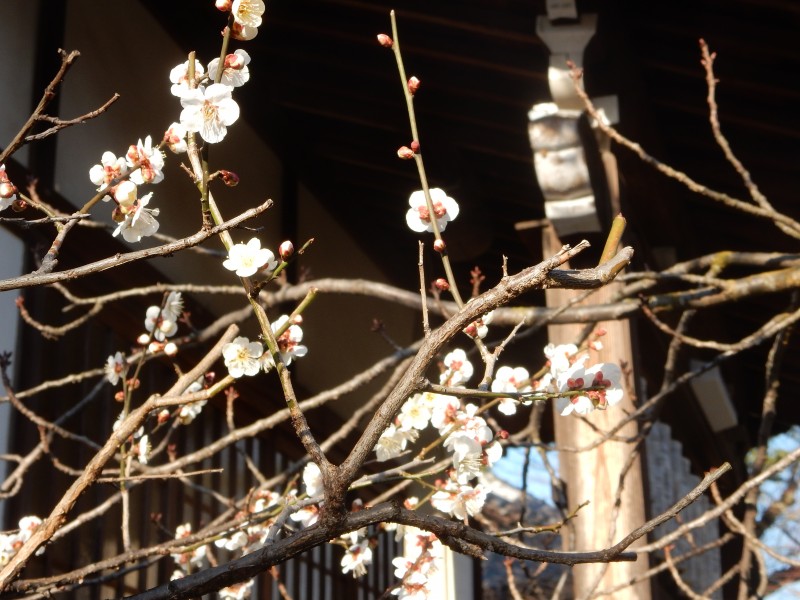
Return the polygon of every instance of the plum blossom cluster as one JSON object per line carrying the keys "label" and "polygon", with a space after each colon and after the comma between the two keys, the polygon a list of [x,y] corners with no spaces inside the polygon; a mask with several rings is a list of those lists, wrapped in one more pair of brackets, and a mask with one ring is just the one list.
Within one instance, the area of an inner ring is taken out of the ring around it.
{"label": "plum blossom cluster", "polygon": [[113,152],[107,151],[102,154],[100,163],[91,167],[88,176],[99,192],[106,192],[103,201],[113,200],[116,206],[112,212],[112,218],[118,225],[112,235],[116,236],[120,235],[130,243],[139,242],[142,238],[155,234],[159,228],[159,223],[156,219],[159,213],[158,209],[148,207],[153,192],[140,196],[138,187],[145,184],[158,184],[164,179],[164,156],[158,146],[153,146],[151,137],[147,136],[143,142],[140,138],[136,144],[130,146],[124,157],[117,157]]}
{"label": "plum blossom cluster", "polygon": [[[254,376],[261,370],[268,372],[275,367],[275,360],[268,350],[258,341],[250,341],[246,336],[239,336],[223,347],[222,355],[230,375],[235,378],[239,378],[245,375]],[[298,316],[294,317],[290,324],[288,315],[282,315],[271,324],[271,328],[276,337],[280,358],[285,365],[290,365],[294,358],[300,358],[307,354],[308,348],[300,343],[303,338],[303,332],[299,324],[303,320]]]}
{"label": "plum blossom cluster", "polygon": [[[22,546],[26,543],[41,524],[42,520],[35,516],[25,516],[18,522],[18,530],[6,533],[0,533],[0,567],[5,566],[14,556]],[[38,555],[44,552],[44,546],[36,553]]]}
{"label": "plum blossom cluster", "polygon": [[404,533],[404,555],[394,558],[392,562],[395,568],[394,575],[401,581],[390,593],[402,600],[428,600],[430,592],[428,585],[430,577],[437,568],[437,563],[441,562],[443,555],[443,545],[433,533],[412,530]]}
{"label": "plum blossom cluster", "polygon": [[[280,495],[268,490],[259,490],[252,494],[247,509],[237,514],[237,519],[245,524],[227,535],[216,539],[213,544],[202,544],[189,546],[182,552],[178,552],[171,555],[176,564],[176,568],[171,577],[172,580],[179,579],[203,567],[215,547],[241,557],[263,547],[266,542],[269,530],[274,523],[274,517],[284,505]],[[221,599],[236,600],[243,600],[250,597],[254,583],[254,579],[223,588],[218,592]],[[192,535],[192,528],[189,522],[176,527],[175,539],[180,540]],[[297,491],[291,490],[288,495],[294,496]]]}
{"label": "plum blossom cluster", "polygon": [[137,340],[142,346],[147,345],[148,351],[153,352],[163,351],[166,355],[173,356],[177,351],[177,346],[172,342],[168,342],[167,338],[172,337],[177,332],[179,319],[183,312],[183,300],[180,292],[170,292],[166,297],[162,305],[151,305],[146,311],[145,325],[146,333],[141,334]]}
{"label": "plum blossom cluster", "polygon": [[218,57],[208,63],[206,71],[200,61],[196,59],[193,64],[187,61],[174,67],[170,72],[171,93],[179,98],[182,107],[179,122],[172,125],[165,136],[165,140],[169,139],[170,147],[176,152],[185,151],[185,146],[181,144],[187,133],[198,133],[206,143],[219,143],[226,137],[228,128],[238,119],[241,110],[232,96],[233,89],[244,85],[250,78],[249,68],[250,56],[245,50],[239,49],[225,56],[221,65]]}
{"label": "plum blossom cluster", "polygon": [[565,394],[556,398],[556,408],[563,417],[571,414],[586,415],[595,410],[604,410],[609,406],[614,406],[622,400],[624,393],[621,384],[622,374],[618,365],[611,363],[600,363],[587,367],[588,354],[578,352],[578,348],[573,344],[557,345],[550,344],[543,349],[549,363],[549,370],[542,378],[535,390],[551,394]]}
{"label": "plum blossom cluster", "polygon": [[[181,578],[200,568],[205,564],[207,549],[206,545],[189,546],[185,551],[171,554],[171,556],[175,562],[176,568],[171,577],[172,580]],[[190,523],[186,523],[178,526],[175,533],[174,540],[180,540],[186,538],[192,535],[192,527]]]}
{"label": "plum blossom cluster", "polygon": [[[394,422],[384,431],[375,447],[378,460],[386,460],[399,456],[406,448],[408,443],[416,440],[420,432],[430,425],[434,427],[444,439],[444,446],[452,455],[452,468],[447,481],[437,481],[438,490],[431,498],[431,504],[436,508],[461,520],[478,512],[486,500],[486,491],[481,484],[471,484],[484,468],[492,466],[502,455],[502,447],[494,438],[492,430],[478,413],[478,406],[470,403],[462,406],[462,402],[454,396],[426,392],[414,395],[405,402]],[[443,363],[444,369],[440,375],[440,383],[452,387],[464,387],[473,372],[473,367],[462,349],[456,349],[445,356]]]}

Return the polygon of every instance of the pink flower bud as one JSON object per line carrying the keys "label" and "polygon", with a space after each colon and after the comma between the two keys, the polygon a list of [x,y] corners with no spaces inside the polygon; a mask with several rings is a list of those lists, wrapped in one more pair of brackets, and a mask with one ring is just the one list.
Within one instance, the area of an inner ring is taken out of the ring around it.
{"label": "pink flower bud", "polygon": [[411,142],[410,146],[411,150],[415,153],[418,153],[420,149],[420,143],[416,140],[415,140]]}
{"label": "pink flower bud", "polygon": [[420,86],[421,82],[417,77],[413,76],[407,82],[408,89],[411,95],[415,95]]}
{"label": "pink flower bud", "polygon": [[406,146],[403,146],[398,149],[397,154],[399,158],[406,160],[413,158],[415,153],[412,149]]}
{"label": "pink flower bud", "polygon": [[158,424],[162,424],[168,421],[170,417],[170,413],[168,409],[162,409],[159,413],[157,418]]}
{"label": "pink flower bud", "polygon": [[504,440],[509,438],[509,432],[506,430],[501,430],[497,433],[497,437]]}
{"label": "pink flower bud", "polygon": [[238,184],[240,180],[237,174],[231,171],[227,170],[219,170],[218,173],[224,184],[229,187],[234,187]]}
{"label": "pink flower bud", "polygon": [[442,278],[437,278],[433,283],[434,287],[439,290],[442,291],[446,291],[450,288],[449,284],[446,280]]}
{"label": "pink flower bud", "polygon": [[291,257],[294,251],[294,247],[292,242],[290,240],[286,240],[280,244],[279,249],[279,255],[283,261],[287,261],[289,257]]}
{"label": "pink flower bud", "polygon": [[297,325],[301,325],[303,323],[303,319],[302,315],[298,314],[293,317],[292,322]]}
{"label": "pink flower bud", "polygon": [[215,7],[219,10],[225,12],[230,11],[232,4],[233,0],[215,0]]}
{"label": "pink flower bud", "polygon": [[382,33],[377,35],[377,39],[380,45],[384,47],[391,48],[393,45],[393,40],[387,35]]}
{"label": "pink flower bud", "polygon": [[11,205],[12,211],[17,212],[22,212],[28,208],[28,202],[21,198],[16,198]]}
{"label": "pink flower bud", "polygon": [[434,242],[433,247],[436,252],[441,253],[445,252],[446,250],[446,245],[443,239],[436,239]]}

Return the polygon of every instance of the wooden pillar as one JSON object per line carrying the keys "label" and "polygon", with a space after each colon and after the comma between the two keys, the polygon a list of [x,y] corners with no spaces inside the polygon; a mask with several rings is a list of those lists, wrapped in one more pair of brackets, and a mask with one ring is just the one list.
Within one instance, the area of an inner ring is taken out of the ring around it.
{"label": "wooden pillar", "polygon": [[[620,476],[631,456],[634,445],[609,440],[596,449],[582,453],[559,452],[560,477],[566,482],[568,509],[573,509],[588,500],[590,504],[581,509],[572,525],[575,536],[563,533],[565,549],[578,551],[603,549],[611,545],[645,522],[645,502],[640,458],[636,458],[625,476],[616,520],[614,506],[620,485]],[[627,562],[573,566],[574,598],[585,598],[592,590],[608,589],[627,582],[648,569],[648,559],[643,555],[635,563]],[[602,339],[603,348],[599,353],[593,351],[589,364],[604,362],[633,365],[629,325],[628,321],[610,321],[598,323],[609,333]],[[554,414],[556,446],[576,448],[588,445],[600,435],[576,416],[561,417],[556,410]],[[627,393],[622,403],[603,411],[594,411],[585,418],[601,431],[608,431],[634,408]],[[555,344],[574,343],[584,325],[553,325],[548,328],[549,341]],[[613,593],[613,599],[650,600],[649,580]],[[543,229],[542,243],[545,257],[555,254],[562,246],[551,225]],[[546,290],[547,306],[560,306],[582,292],[573,290]],[[606,302],[614,292],[612,283],[592,295],[584,304],[600,304]],[[637,434],[637,424],[629,423],[617,433],[617,437],[632,438]],[[602,578],[596,588],[597,578]]]}

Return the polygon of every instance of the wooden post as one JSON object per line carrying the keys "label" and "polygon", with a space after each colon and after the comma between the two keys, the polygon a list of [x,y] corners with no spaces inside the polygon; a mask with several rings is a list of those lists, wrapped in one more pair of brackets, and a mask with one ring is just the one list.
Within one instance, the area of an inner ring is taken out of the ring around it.
{"label": "wooden post", "polygon": [[[635,446],[624,442],[608,441],[595,449],[584,453],[559,452],[560,476],[566,482],[569,511],[588,500],[590,504],[580,510],[572,525],[574,537],[565,532],[562,536],[566,550],[600,550],[611,545],[645,522],[645,501],[640,458],[635,457],[626,474],[620,491],[620,476],[628,464]],[[641,556],[638,561],[604,564],[578,565],[573,568],[574,598],[583,599],[594,590],[608,589],[627,582],[648,569],[647,556]],[[610,321],[597,324],[609,333],[602,339],[603,348],[599,353],[593,351],[590,363],[605,362],[633,365],[629,325],[628,321]],[[558,447],[576,448],[588,445],[601,436],[576,416],[561,417],[556,410],[554,417],[555,442]],[[600,432],[609,430],[624,417],[624,412],[634,410],[627,394],[622,403],[603,411],[595,411],[586,417]],[[578,325],[556,325],[548,327],[549,341],[555,344],[573,343],[584,326]],[[647,580],[613,593],[613,599],[650,600],[650,586]],[[555,254],[562,246],[551,225],[543,229],[542,243],[545,257]],[[547,306],[559,306],[583,292],[573,290],[546,290]],[[599,304],[608,301],[613,292],[612,284],[595,293],[584,303]],[[629,423],[615,435],[621,438],[634,438],[637,433],[637,424]],[[618,493],[620,497],[619,507],[614,509]]]}

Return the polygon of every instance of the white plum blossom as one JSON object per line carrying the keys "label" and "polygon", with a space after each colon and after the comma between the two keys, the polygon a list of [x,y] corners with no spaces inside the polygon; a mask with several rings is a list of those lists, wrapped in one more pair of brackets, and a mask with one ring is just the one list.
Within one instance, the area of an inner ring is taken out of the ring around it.
{"label": "white plum blossom", "polygon": [[139,242],[144,237],[152,235],[159,229],[159,223],[155,218],[159,213],[159,209],[152,209],[146,208],[153,193],[149,193],[135,201],[133,205],[126,211],[123,221],[119,223],[112,235],[115,237],[121,233],[124,239],[131,243]]}
{"label": "white plum blossom", "polygon": [[145,328],[157,341],[162,342],[168,337],[170,337],[177,332],[177,325],[176,318],[161,307],[156,305],[148,307],[146,313]]}
{"label": "white plum blossom", "polygon": [[401,411],[397,419],[401,427],[406,430],[411,429],[423,430],[427,427],[432,413],[432,406],[428,395],[424,394],[417,394],[407,399],[401,408]]}
{"label": "white plum blossom", "polygon": [[440,434],[444,434],[449,428],[455,422],[461,408],[461,404],[458,398],[451,395],[433,394],[432,405],[431,425],[436,428]]}
{"label": "white plum blossom", "polygon": [[480,511],[484,505],[488,492],[484,486],[479,484],[474,487],[450,481],[439,491],[432,495],[430,502],[432,506],[438,510],[449,514],[460,520],[464,520]]}
{"label": "white plum blossom", "polygon": [[458,386],[466,382],[473,375],[473,367],[471,363],[467,358],[464,350],[457,348],[446,355],[443,362],[446,368],[444,372],[440,374],[440,383],[443,385]]}
{"label": "white plum blossom", "polygon": [[223,548],[229,551],[234,551],[242,548],[246,546],[248,542],[248,535],[243,531],[239,530],[232,533],[229,537],[225,537],[215,540],[214,544],[219,548]]}
{"label": "white plum blossom", "polygon": [[124,356],[121,352],[117,351],[114,355],[110,355],[104,368],[105,378],[113,385],[117,385],[126,368],[126,364]]}
{"label": "white plum blossom", "polygon": [[464,432],[459,431],[452,434],[445,441],[444,446],[453,453],[453,464],[456,471],[456,478],[459,483],[465,483],[478,476],[483,467],[483,448],[480,442]]}
{"label": "white plum blossom", "polygon": [[148,435],[143,435],[139,440],[135,447],[136,456],[138,461],[142,464],[147,464],[151,448]]}
{"label": "white plum blossom", "polygon": [[250,597],[255,580],[251,579],[248,581],[239,583],[220,589],[218,593],[220,600],[244,600]]}
{"label": "white plum blossom", "polygon": [[187,136],[187,131],[185,127],[178,122],[174,122],[169,127],[165,133],[163,139],[169,149],[174,153],[179,154],[187,152],[188,147],[186,138]]}
{"label": "white plum blossom", "polygon": [[[176,66],[170,72],[169,78],[173,85],[171,87],[171,93],[176,96],[181,97],[184,93],[190,89],[188,80],[189,60]],[[199,60],[195,59],[195,68],[194,70],[195,82],[201,81],[205,74],[203,69],[203,65]]]}
{"label": "white plum blossom", "polygon": [[144,142],[139,138],[137,145],[131,145],[126,155],[127,166],[131,169],[136,169],[131,172],[130,180],[139,185],[147,183],[154,184],[161,182],[164,178],[163,168],[164,166],[164,157],[160,150],[152,146],[152,141],[151,136],[147,136]]}
{"label": "white plum blossom", "polygon": [[[285,365],[289,366],[294,358],[301,358],[307,354],[308,348],[300,343],[303,338],[303,332],[301,327],[294,323],[287,327],[276,339],[281,359]],[[271,329],[275,334],[283,328],[289,319],[289,315],[282,315],[271,324]],[[266,372],[275,366],[271,355],[265,354],[263,367]]]}
{"label": "white plum blossom", "polygon": [[[250,75],[248,65],[251,59],[248,53],[242,49],[238,49],[232,54],[228,54],[225,59],[221,77],[219,83],[233,87],[240,87],[249,80]],[[212,81],[216,81],[219,63],[219,58],[214,58],[208,65],[208,76]]]}
{"label": "white plum blossom", "polygon": [[236,244],[230,249],[228,257],[222,264],[227,269],[235,272],[238,277],[250,277],[263,267],[268,271],[273,270],[277,264],[273,253],[269,249],[261,248],[261,244],[259,239],[254,237],[249,242]]}
{"label": "white plum blossom", "polygon": [[241,26],[256,28],[262,24],[262,16],[265,10],[265,3],[261,0],[234,0],[231,9],[235,22]]}
{"label": "white plum blossom", "polygon": [[172,321],[177,321],[183,313],[183,304],[182,293],[173,291],[168,293],[162,309],[162,315],[163,317]]}
{"label": "white plum blossom", "polygon": [[383,462],[399,456],[407,448],[408,442],[415,442],[419,435],[417,429],[398,429],[395,425],[390,425],[384,431],[375,446],[375,450],[378,462]]}
{"label": "white plum blossom", "polygon": [[369,540],[365,539],[358,543],[350,546],[341,560],[342,574],[352,572],[354,578],[361,577],[367,573],[367,565],[371,564],[372,560],[372,551],[369,545]]}
{"label": "white plum blossom", "polygon": [[212,84],[205,88],[188,89],[181,92],[180,99],[183,109],[180,116],[180,123],[190,132],[198,132],[207,143],[216,143],[222,141],[226,135],[228,126],[232,125],[238,118],[240,110],[238,105],[231,97],[232,87],[221,84]]}
{"label": "white plum blossom", "polygon": [[[192,403],[182,405],[178,413],[178,420],[181,424],[186,425],[190,423],[201,413],[202,409],[206,404],[207,400],[200,400]],[[200,392],[204,387],[204,377],[201,377],[194,381],[185,391],[186,394]]]}
{"label": "white plum blossom", "polygon": [[[206,555],[206,546],[202,545],[192,550],[188,550],[182,553],[174,553],[170,555],[175,561],[183,573],[187,574],[191,572],[192,568],[200,567],[203,563]],[[177,540],[192,536],[192,528],[190,523],[186,523],[176,527],[175,539]],[[175,578],[175,572],[172,577]]]}
{"label": "white plum blossom", "polygon": [[260,366],[259,359],[263,353],[263,347],[261,343],[256,341],[252,342],[246,337],[240,335],[230,343],[224,345],[222,351],[224,362],[229,371],[230,375],[235,378],[239,378],[244,375],[253,376],[257,374],[260,370]]}
{"label": "white plum blossom", "polygon": [[[35,516],[26,516],[18,521],[18,530],[10,533],[0,533],[0,567],[5,566],[28,540],[42,523],[42,519]],[[44,552],[44,546],[36,552],[37,556]]]}
{"label": "white plum blossom", "polygon": [[[426,232],[433,232],[432,219],[426,201],[424,191],[420,190],[412,193],[409,199],[410,208],[407,212],[406,217],[407,224],[411,230],[419,233]],[[439,188],[432,188],[429,190],[433,208],[434,216],[440,232],[445,230],[447,223],[455,219],[459,212],[459,207],[456,201]]]}
{"label": "white plum blossom", "polygon": [[299,523],[304,527],[309,527],[317,522],[319,515],[319,510],[317,506],[311,505],[298,510],[290,515],[290,518],[294,521]]}
{"label": "white plum blossom", "polygon": [[[98,191],[102,191],[114,180],[122,176],[126,171],[126,163],[124,158],[119,158],[110,151],[105,151],[101,157],[101,163],[96,165],[92,166],[89,172],[89,177],[93,184],[97,186]],[[108,195],[102,200],[107,201]]]}
{"label": "white plum blossom", "polygon": [[[551,343],[544,347],[544,353],[550,363],[550,371],[556,378],[560,374],[569,370],[576,361],[576,356],[578,352],[578,348],[573,344],[569,344],[555,345]],[[584,356],[579,358],[585,360]]]}
{"label": "white plum blossom", "polygon": [[[491,386],[492,392],[520,393],[524,393],[532,391],[529,372],[525,368],[521,367],[512,368],[507,366],[502,366],[497,371]],[[511,398],[501,398],[497,409],[502,413],[507,415],[511,415],[515,414],[518,400]]]}
{"label": "white plum blossom", "polygon": [[319,466],[313,462],[308,462],[304,468],[302,477],[306,488],[307,495],[311,498],[315,497],[322,493],[323,489],[323,484],[321,472]]}

